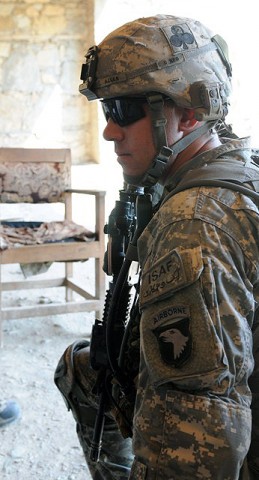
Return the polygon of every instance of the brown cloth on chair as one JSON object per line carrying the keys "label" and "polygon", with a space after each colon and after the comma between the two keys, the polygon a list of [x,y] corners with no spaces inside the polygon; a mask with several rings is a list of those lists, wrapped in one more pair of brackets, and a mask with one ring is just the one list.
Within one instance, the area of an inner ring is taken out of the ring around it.
{"label": "brown cloth on chair", "polygon": [[[96,234],[90,231],[84,227],[71,221],[66,220],[60,221],[43,222],[37,226],[30,226],[38,222],[4,222],[4,224],[0,224],[0,251],[7,249],[10,247],[15,247],[53,242],[73,240],[82,241],[90,241],[96,239]],[[32,275],[36,275],[40,273],[44,273],[51,266],[52,262],[41,262],[43,263],[24,264],[20,264],[20,267],[25,277]]]}
{"label": "brown cloth on chair", "polygon": [[0,224],[0,250],[4,250],[10,247],[17,247],[25,245],[41,244],[51,242],[64,241],[67,239],[72,239],[84,241],[90,241],[95,239],[96,234],[90,231],[83,226],[77,224],[71,221],[63,220],[65,221],[59,221],[43,222],[37,227],[29,227],[25,221],[23,226],[11,226],[7,224]]}

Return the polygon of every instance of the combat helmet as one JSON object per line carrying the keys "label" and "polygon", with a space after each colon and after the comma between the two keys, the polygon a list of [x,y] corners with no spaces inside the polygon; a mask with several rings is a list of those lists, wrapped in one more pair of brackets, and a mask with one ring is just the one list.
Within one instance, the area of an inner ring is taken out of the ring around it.
{"label": "combat helmet", "polygon": [[81,77],[82,83],[78,90],[90,100],[98,99],[102,100],[123,97],[138,97],[145,96],[150,106],[153,117],[153,125],[157,147],[159,153],[154,162],[156,173],[149,181],[154,184],[173,152],[178,153],[184,149],[200,135],[201,131],[188,135],[172,146],[168,147],[165,130],[165,118],[163,114],[163,103],[165,98],[172,99],[174,103],[180,107],[194,109],[197,120],[207,123],[199,128],[208,129],[219,120],[224,120],[228,112],[229,97],[231,92],[231,65],[228,58],[228,50],[225,41],[218,35],[213,35],[211,31],[200,22],[193,19],[168,15],[158,15],[151,17],[141,18],[125,24],[112,32],[97,46],[90,47],[86,55],[86,62],[82,67]]}

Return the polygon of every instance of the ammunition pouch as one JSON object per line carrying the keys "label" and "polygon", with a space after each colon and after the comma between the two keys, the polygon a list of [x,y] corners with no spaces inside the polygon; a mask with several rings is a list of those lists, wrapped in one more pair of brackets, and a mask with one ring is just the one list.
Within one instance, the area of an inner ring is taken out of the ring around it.
{"label": "ammunition pouch", "polygon": [[88,424],[89,420],[92,424],[93,421],[91,413],[89,413],[89,405],[87,402],[86,394],[77,380],[74,369],[74,354],[80,350],[89,346],[89,342],[85,340],[74,342],[74,343],[67,348],[60,359],[54,374],[54,382],[61,393],[67,407],[67,409],[71,411],[77,423],[82,424]]}
{"label": "ammunition pouch", "polygon": [[[89,360],[89,353],[85,354],[80,362],[80,379],[76,369],[75,362],[75,358],[79,353],[83,354],[83,349],[89,346],[89,341],[85,340],[81,340],[75,342],[66,349],[60,359],[56,368],[54,376],[54,381],[63,398],[66,405],[67,409],[71,411],[77,424],[77,432],[80,437],[80,432],[85,431],[85,427],[94,428],[96,414],[98,407],[98,397],[93,394],[93,389],[96,383],[97,373],[90,369],[88,364]],[[132,421],[133,416],[135,395],[131,395],[132,399],[120,394],[119,387],[115,386],[115,394],[119,408],[114,407],[109,411],[105,417],[105,427],[110,429],[115,422],[120,430],[123,438],[127,438],[131,436],[131,430],[129,427]],[[85,376],[83,371],[85,365]],[[84,451],[87,449],[82,445]]]}

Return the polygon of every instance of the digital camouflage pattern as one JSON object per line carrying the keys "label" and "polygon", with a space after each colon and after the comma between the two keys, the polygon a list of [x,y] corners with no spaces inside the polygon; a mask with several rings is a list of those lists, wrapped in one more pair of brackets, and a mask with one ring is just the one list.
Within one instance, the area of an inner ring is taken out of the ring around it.
{"label": "digital camouflage pattern", "polygon": [[250,477],[255,479],[259,478],[259,412],[259,310],[257,307],[256,317],[254,321],[253,330],[253,335],[254,343],[253,352],[255,361],[255,365],[254,370],[249,380],[249,384],[253,394],[252,399],[252,413],[253,417],[252,426],[252,431],[251,444],[248,455],[248,462],[250,469],[250,471],[254,473],[254,477]]}
{"label": "digital camouflage pattern", "polygon": [[[251,393],[247,382],[254,367],[252,330],[255,306],[259,299],[258,208],[250,198],[230,190],[207,187],[200,187],[178,193],[163,204],[144,231],[139,241],[139,257],[142,269],[142,287],[140,292],[141,322],[141,353],[139,383],[134,421],[133,450],[136,458],[138,475],[129,478],[175,480],[196,478],[215,480],[234,480],[240,478],[240,470],[249,449],[251,434]],[[244,141],[233,141],[197,157],[177,172],[176,184],[185,172],[224,158],[226,162],[236,160],[237,164],[247,165],[251,164],[249,151],[238,149],[238,145],[244,147]],[[169,184],[168,190],[174,186]]]}
{"label": "digital camouflage pattern", "polygon": [[[212,32],[200,22],[189,18],[183,18],[167,15],[158,15],[153,17],[141,18],[123,25],[111,33],[96,47],[92,47],[86,54],[86,65],[83,65],[82,76],[83,83],[79,87],[80,92],[90,100],[129,95],[134,96],[147,94],[149,92],[159,92],[174,100],[177,105],[188,108],[195,108],[196,116],[201,120],[204,115],[208,118],[223,118],[227,112],[227,100],[231,91],[231,66],[228,60],[227,45],[219,35],[213,36]],[[204,87],[209,86],[208,91]]]}
{"label": "digital camouflage pattern", "polygon": [[95,386],[97,378],[96,372],[90,368],[89,361],[89,342],[85,339],[74,343],[67,348],[60,359],[56,369],[54,379],[57,387],[61,392],[69,411],[71,408],[76,424],[76,428],[80,444],[84,452],[85,458],[93,479],[98,480],[123,480],[127,479],[130,471],[130,467],[133,459],[131,439],[124,439],[121,434],[117,425],[111,413],[109,411],[105,417],[105,422],[100,459],[98,463],[92,462],[89,457],[90,448],[93,437],[94,427],[95,420],[99,403],[99,397],[93,394],[93,390]]}
{"label": "digital camouflage pattern", "polygon": [[[223,121],[227,115],[231,90],[232,67],[229,60],[227,44],[220,35],[213,35],[211,31],[197,20],[166,15],[157,15],[152,17],[141,18],[123,25],[109,34],[99,45],[90,47],[85,56],[86,62],[82,65],[80,91],[89,101],[101,99],[106,107],[108,99],[128,96],[133,97],[145,97],[149,107],[152,120],[153,136],[157,152],[150,166],[142,176],[131,176],[123,172],[125,183],[137,186],[153,186],[162,175],[172,153],[178,154],[194,141],[194,137],[210,130],[212,126],[209,122]],[[170,99],[180,108],[193,108],[196,120],[206,122],[170,147],[167,142],[166,121],[163,108],[165,99]]]}
{"label": "digital camouflage pattern", "polygon": [[[94,480],[191,480],[195,478],[205,480],[250,480],[258,478],[258,346],[255,352],[256,365],[252,379],[254,427],[251,448],[249,449],[251,434],[251,394],[248,383],[254,364],[252,349],[252,325],[258,337],[258,319],[253,324],[255,308],[259,298],[258,208],[250,198],[232,190],[207,187],[201,187],[184,191],[170,198],[160,207],[139,240],[139,255],[142,268],[142,285],[140,293],[141,320],[140,325],[140,366],[138,392],[135,407],[133,445],[134,460],[131,468],[132,459],[131,440],[122,437],[110,412],[103,437],[103,450],[100,463],[94,464],[88,458],[89,447],[93,432],[93,423],[98,402],[92,390],[97,376],[88,366],[89,349],[83,342],[69,347],[61,359],[55,375],[57,385],[65,397],[71,397],[79,412],[76,418],[78,435]],[[202,166],[214,164],[223,159],[248,167],[253,167],[248,142],[233,140],[213,150],[204,153],[183,167],[166,190],[170,192],[191,167],[195,175]],[[250,465],[254,473],[247,471],[246,457],[248,452]]]}
{"label": "digital camouflage pattern", "polygon": [[[258,205],[252,196],[217,186],[198,186],[170,196],[170,192],[183,181],[211,175],[210,167],[216,164],[221,177],[258,191],[259,170],[251,160],[252,153],[246,140],[233,140],[226,143],[222,139],[223,144],[194,158],[182,166],[165,187],[165,198],[140,238],[138,244],[141,271],[139,331],[135,323],[130,348],[125,350],[123,366],[127,375],[136,376],[136,364],[129,359],[131,352],[139,362],[138,387],[133,420],[133,440],[123,438],[113,418],[120,422],[116,411],[108,412],[100,462],[93,464],[88,455],[98,400],[93,393],[96,375],[89,367],[87,347],[71,345],[61,358],[56,377],[57,386],[68,400],[77,423],[78,435],[94,480],[194,480],[246,480],[259,477],[258,446],[258,429],[251,424],[259,425],[258,374],[259,368],[258,349],[254,345],[255,365],[254,374],[253,335],[257,335],[255,311],[259,298],[259,258]],[[158,15],[127,23],[110,34],[98,45],[89,49],[82,70],[80,92],[90,100],[127,96],[146,96],[150,109],[154,139],[158,154],[153,162],[159,167],[160,153],[167,144],[163,111],[163,95],[172,99],[179,107],[194,108],[196,119],[206,122],[200,128],[209,131],[218,119],[224,120],[227,113],[231,86],[231,67],[225,42],[196,20],[165,15]],[[194,140],[187,136],[171,147],[178,153]],[[249,380],[253,393],[252,412]],[[161,177],[159,168],[155,180]],[[248,474],[247,458],[251,469]],[[196,135],[202,135],[197,127]]]}

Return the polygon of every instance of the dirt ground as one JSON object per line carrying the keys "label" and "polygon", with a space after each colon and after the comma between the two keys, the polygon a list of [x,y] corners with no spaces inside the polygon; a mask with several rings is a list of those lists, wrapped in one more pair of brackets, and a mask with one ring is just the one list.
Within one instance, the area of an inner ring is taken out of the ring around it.
{"label": "dirt ground", "polygon": [[[92,326],[96,315],[92,313],[84,313],[12,320],[4,321],[4,345],[0,352],[0,383],[1,399],[14,399],[19,402],[22,412],[21,418],[18,422],[0,429],[0,480],[91,480],[76,434],[74,421],[53,381],[54,372],[58,361],[67,346],[76,340],[90,337]],[[109,173],[102,166],[73,167],[73,187],[84,188],[86,177],[91,188],[99,188],[107,190],[106,199],[106,216],[110,213],[122,184],[119,170],[113,171],[113,186],[107,189],[107,179],[111,173],[111,166],[107,165]],[[5,304],[26,304],[56,301],[60,297],[60,301],[65,298],[61,288],[32,293],[24,290],[17,294],[5,293]],[[18,279],[23,275],[19,265],[3,266],[2,275],[9,281]],[[76,264],[81,282],[93,282],[93,270],[90,259],[86,264],[85,274],[80,263]],[[90,223],[86,225],[90,230],[93,228],[90,208],[84,209],[79,204],[75,221],[81,224],[85,216]],[[9,209],[1,212],[3,218],[20,215],[16,208],[14,212],[10,204]],[[58,218],[52,207],[48,214],[44,205],[44,217],[50,220]],[[60,265],[54,263],[47,274],[55,274]],[[29,206],[26,206],[26,220],[33,220]]]}
{"label": "dirt ground", "polygon": [[[39,317],[4,321],[4,347],[0,351],[1,379],[1,399],[16,399],[21,406],[22,414],[19,421],[0,429],[0,480],[86,480],[91,479],[76,434],[74,421],[53,381],[54,370],[60,357],[67,346],[75,340],[82,338],[89,338],[94,317],[94,313],[81,313],[46,317]],[[23,291],[23,295],[19,294],[14,298],[12,294],[6,301],[23,303],[35,301],[29,294]],[[51,298],[47,292],[42,291],[37,301],[51,302]],[[14,265],[9,275],[16,276],[22,275],[18,265]]]}

